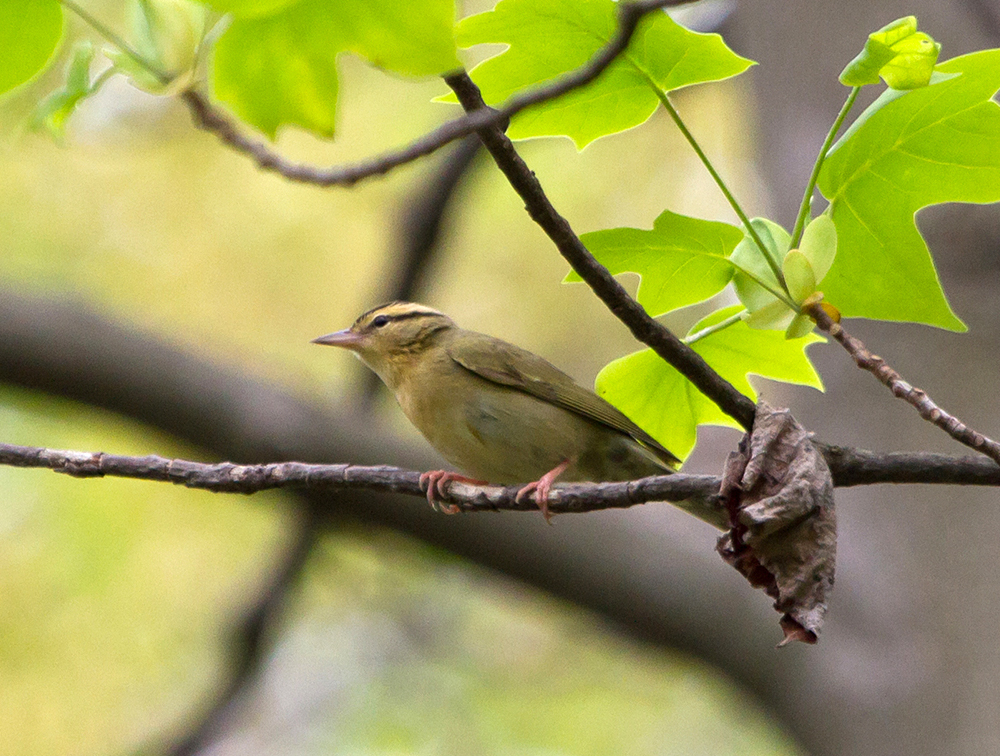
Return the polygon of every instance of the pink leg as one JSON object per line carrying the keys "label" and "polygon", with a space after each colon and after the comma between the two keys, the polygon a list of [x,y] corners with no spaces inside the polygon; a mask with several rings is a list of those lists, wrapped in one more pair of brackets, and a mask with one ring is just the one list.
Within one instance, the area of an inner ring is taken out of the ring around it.
{"label": "pink leg", "polygon": [[449,482],[456,481],[473,485],[485,485],[489,482],[471,478],[452,472],[441,470],[424,472],[419,479],[419,483],[422,489],[426,487],[427,499],[432,509],[447,514],[457,514],[462,510],[457,505],[438,502],[438,497],[447,497],[446,486]]}
{"label": "pink leg", "polygon": [[546,521],[551,524],[552,515],[548,508],[548,498],[553,482],[571,465],[571,460],[566,459],[535,482],[530,483],[519,490],[515,499],[520,502],[525,497],[533,493],[536,502]]}

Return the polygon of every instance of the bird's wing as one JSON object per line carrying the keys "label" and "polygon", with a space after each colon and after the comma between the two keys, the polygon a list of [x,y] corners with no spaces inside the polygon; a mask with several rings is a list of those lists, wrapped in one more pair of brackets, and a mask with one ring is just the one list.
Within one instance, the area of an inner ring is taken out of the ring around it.
{"label": "bird's wing", "polygon": [[447,353],[458,365],[487,380],[519,390],[634,438],[670,466],[678,465],[679,459],[612,405],[591,391],[580,386],[569,376],[541,357],[499,339],[478,334],[476,339],[456,339],[446,346]]}

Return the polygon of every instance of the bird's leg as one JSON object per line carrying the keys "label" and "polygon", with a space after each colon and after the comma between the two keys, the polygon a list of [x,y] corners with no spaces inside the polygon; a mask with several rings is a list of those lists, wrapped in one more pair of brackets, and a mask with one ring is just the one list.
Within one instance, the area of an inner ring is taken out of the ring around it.
{"label": "bird's leg", "polygon": [[447,497],[445,486],[450,482],[455,481],[472,485],[485,485],[489,482],[475,479],[452,472],[441,470],[423,472],[419,479],[419,484],[422,489],[426,487],[427,499],[432,509],[447,514],[457,514],[462,510],[457,505],[438,502],[438,497]]}
{"label": "bird's leg", "polygon": [[536,502],[546,521],[550,524],[552,515],[548,508],[548,498],[553,483],[571,464],[571,459],[565,459],[557,466],[545,474],[537,481],[528,484],[519,490],[515,498],[519,502],[525,497],[533,493]]}

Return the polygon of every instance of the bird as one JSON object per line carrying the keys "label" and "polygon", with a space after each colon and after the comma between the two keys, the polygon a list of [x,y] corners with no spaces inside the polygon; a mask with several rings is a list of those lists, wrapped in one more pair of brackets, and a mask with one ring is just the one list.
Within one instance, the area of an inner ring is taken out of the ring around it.
{"label": "bird", "polygon": [[554,481],[621,481],[674,472],[680,460],[619,410],[543,358],[493,336],[462,329],[450,317],[435,309],[418,303],[395,301],[365,311],[350,328],[318,337],[311,342],[350,350],[385,383],[394,395],[404,414],[441,456],[461,472],[435,470],[422,473],[420,483],[433,509],[453,514],[461,510],[456,506],[439,503],[451,481],[474,484],[523,484],[516,497],[519,502],[532,495],[547,522],[551,519],[547,501]]}

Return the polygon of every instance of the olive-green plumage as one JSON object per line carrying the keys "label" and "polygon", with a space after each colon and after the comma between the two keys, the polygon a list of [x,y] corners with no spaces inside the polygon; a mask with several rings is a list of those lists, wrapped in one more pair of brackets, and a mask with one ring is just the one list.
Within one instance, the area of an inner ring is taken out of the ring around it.
{"label": "olive-green plumage", "polygon": [[430,307],[396,301],[365,313],[349,329],[316,339],[316,343],[340,346],[354,351],[391,389],[405,414],[441,455],[465,474],[497,484],[511,484],[537,480],[565,463],[560,479],[568,481],[617,481],[670,472],[679,460],[613,406],[540,357],[494,337],[461,329],[448,317]]}

